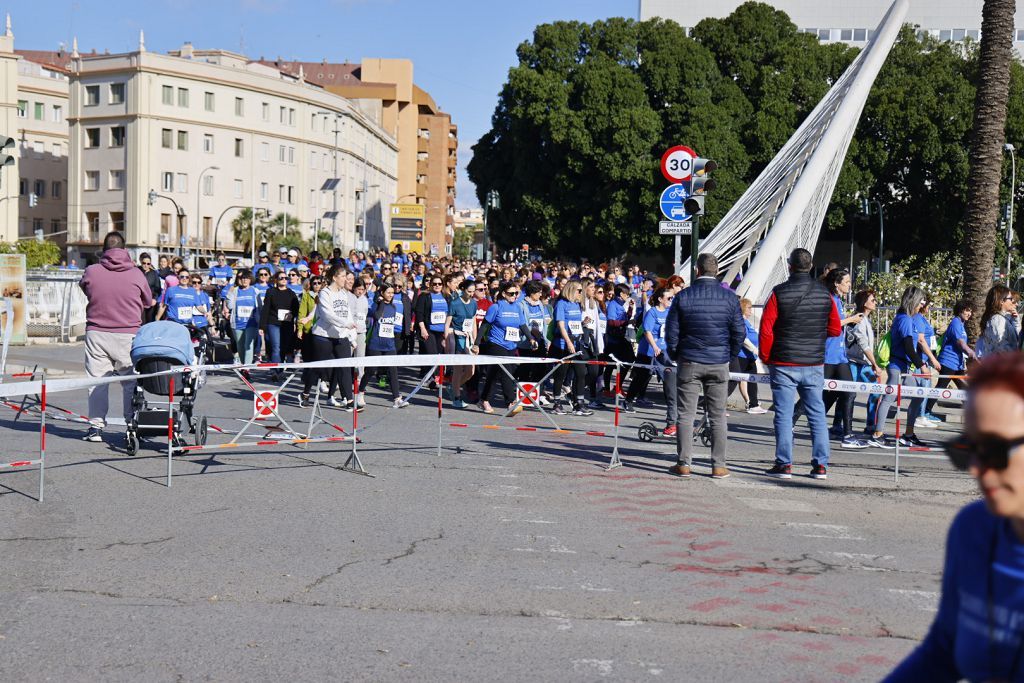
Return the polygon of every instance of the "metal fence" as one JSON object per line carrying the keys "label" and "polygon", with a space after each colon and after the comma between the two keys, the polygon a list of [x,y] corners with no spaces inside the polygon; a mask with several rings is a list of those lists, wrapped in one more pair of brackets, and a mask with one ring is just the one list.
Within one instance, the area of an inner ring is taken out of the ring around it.
{"label": "metal fence", "polygon": [[64,342],[71,341],[85,333],[87,299],[78,285],[83,274],[82,270],[66,271],[40,270],[30,270],[27,275],[26,290],[27,333],[29,337],[39,337],[52,338]]}

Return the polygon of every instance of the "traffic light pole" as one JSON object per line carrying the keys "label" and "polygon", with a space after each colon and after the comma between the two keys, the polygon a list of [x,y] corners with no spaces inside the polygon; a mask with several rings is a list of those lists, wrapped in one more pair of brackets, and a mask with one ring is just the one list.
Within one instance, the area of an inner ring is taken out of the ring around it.
{"label": "traffic light pole", "polygon": [[692,216],[691,247],[690,270],[690,278],[689,285],[692,286],[696,278],[696,261],[699,249],[699,242],[700,214],[695,214]]}

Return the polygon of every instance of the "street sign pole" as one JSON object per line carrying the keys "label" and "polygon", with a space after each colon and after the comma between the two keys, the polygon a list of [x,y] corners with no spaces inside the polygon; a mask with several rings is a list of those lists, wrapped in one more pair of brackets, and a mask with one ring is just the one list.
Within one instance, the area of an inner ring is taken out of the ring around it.
{"label": "street sign pole", "polygon": [[674,238],[674,267],[673,274],[678,274],[681,267],[681,252],[682,244],[680,235],[676,235]]}
{"label": "street sign pole", "polygon": [[[696,278],[696,263],[699,247],[699,232],[701,215],[699,213],[692,216],[693,227],[691,233],[691,247],[690,270],[690,278],[689,285],[692,286]],[[676,272],[678,273],[679,267],[677,264]]]}

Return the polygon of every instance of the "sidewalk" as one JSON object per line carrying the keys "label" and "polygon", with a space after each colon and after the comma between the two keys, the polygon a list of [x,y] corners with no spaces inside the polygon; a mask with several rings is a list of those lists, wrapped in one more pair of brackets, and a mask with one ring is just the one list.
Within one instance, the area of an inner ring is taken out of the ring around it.
{"label": "sidewalk", "polygon": [[8,351],[6,371],[8,375],[25,372],[32,372],[34,368],[46,372],[48,376],[59,376],[84,375],[84,342],[73,342],[71,343],[35,344],[24,346],[11,346]]}

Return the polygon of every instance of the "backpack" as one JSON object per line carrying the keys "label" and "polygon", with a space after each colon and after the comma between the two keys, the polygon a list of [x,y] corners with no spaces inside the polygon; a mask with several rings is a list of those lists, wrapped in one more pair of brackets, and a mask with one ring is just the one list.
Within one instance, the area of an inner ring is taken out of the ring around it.
{"label": "backpack", "polygon": [[878,340],[875,350],[875,358],[876,362],[879,366],[884,368],[889,364],[891,353],[891,331],[885,334],[882,338]]}

